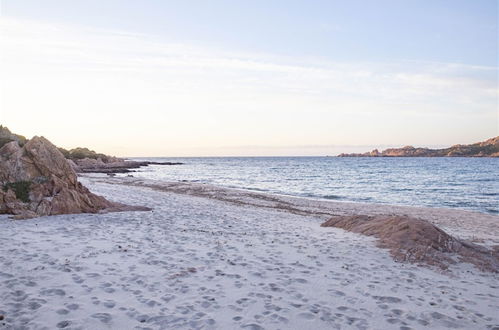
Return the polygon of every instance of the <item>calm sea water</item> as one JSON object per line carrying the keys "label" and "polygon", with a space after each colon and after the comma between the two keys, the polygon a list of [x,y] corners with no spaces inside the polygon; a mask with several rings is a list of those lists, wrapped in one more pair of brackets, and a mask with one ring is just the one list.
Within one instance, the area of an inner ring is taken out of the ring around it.
{"label": "calm sea water", "polygon": [[142,169],[134,176],[163,181],[179,181],[183,180],[290,195],[344,201],[379,203],[420,206],[459,208],[495,214],[499,214],[499,159],[487,158],[347,158],[325,157],[218,157],[216,158],[140,158],[140,160],[182,162],[186,164],[177,166],[150,166]]}

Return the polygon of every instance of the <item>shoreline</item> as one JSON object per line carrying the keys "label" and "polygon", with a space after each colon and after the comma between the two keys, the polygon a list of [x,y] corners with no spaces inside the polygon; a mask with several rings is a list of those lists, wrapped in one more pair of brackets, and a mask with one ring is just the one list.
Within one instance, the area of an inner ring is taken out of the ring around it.
{"label": "shoreline", "polygon": [[[235,186],[199,182],[195,181],[159,181],[157,182],[170,183],[191,183],[212,186],[232,190],[238,190],[250,193],[258,193],[270,195],[280,196],[284,198],[290,197],[291,198],[306,199],[314,201],[318,201],[338,203],[345,203],[358,204],[369,207],[378,205],[390,207],[410,208],[414,208],[452,210],[454,210],[497,216],[499,220],[499,213],[495,212],[474,210],[472,209],[456,207],[435,206],[427,205],[408,205],[393,203],[379,201],[375,202],[358,201],[352,200],[347,200],[343,197],[335,198],[329,198],[318,196],[308,196],[294,195],[290,193],[274,192],[256,188],[243,188]],[[143,180],[148,180],[138,177],[135,178]],[[156,180],[149,180],[151,181],[158,181]]]}
{"label": "shoreline", "polygon": [[[200,182],[233,188],[246,189],[284,195],[366,203],[376,203],[430,207],[455,208],[499,215],[499,199],[495,190],[494,179],[497,173],[494,159],[451,158],[447,159],[426,158],[422,160],[398,157],[399,161],[378,159],[351,160],[338,158],[312,157],[283,157],[283,159],[258,157],[254,158],[231,158],[221,157],[210,160],[198,158],[160,158],[161,161],[168,160],[185,162],[186,166],[167,168],[153,167],[148,169],[144,168],[132,176],[156,180],[177,181],[185,179],[191,182]],[[470,176],[470,171],[480,171],[481,167],[481,172]],[[258,179],[251,177],[258,174]],[[309,176],[306,171],[312,171]]]}
{"label": "shoreline", "polygon": [[116,177],[94,176],[86,174],[79,177],[109,184],[143,187],[159,191],[167,192],[214,199],[236,204],[275,209],[300,215],[317,216],[325,220],[338,215],[356,215],[360,214],[369,216],[384,215],[399,215],[410,216],[426,220],[440,227],[451,234],[465,240],[488,245],[499,245],[499,215],[475,211],[452,208],[399,205],[322,199],[311,197],[303,197],[258,191],[248,189],[227,187],[204,183],[178,181],[174,182],[151,180],[133,177]]}

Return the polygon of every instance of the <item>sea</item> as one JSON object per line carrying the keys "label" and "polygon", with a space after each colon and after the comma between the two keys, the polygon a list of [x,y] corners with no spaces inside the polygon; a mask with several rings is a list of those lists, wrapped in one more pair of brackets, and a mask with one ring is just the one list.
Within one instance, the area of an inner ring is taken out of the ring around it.
{"label": "sea", "polygon": [[206,183],[227,187],[319,199],[355,202],[380,203],[396,205],[455,208],[494,214],[499,214],[499,158],[425,158],[367,158],[311,157],[202,157],[168,158],[133,158],[133,160],[143,160],[159,162],[180,162],[184,164],[174,166],[154,165],[142,168],[133,176],[160,181],[182,181]]}

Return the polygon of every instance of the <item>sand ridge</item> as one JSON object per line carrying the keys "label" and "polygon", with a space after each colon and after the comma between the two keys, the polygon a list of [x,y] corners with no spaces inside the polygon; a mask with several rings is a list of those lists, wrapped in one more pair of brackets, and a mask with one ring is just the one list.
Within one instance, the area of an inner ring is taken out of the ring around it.
{"label": "sand ridge", "polygon": [[294,214],[319,217],[326,220],[333,216],[364,215],[372,216],[383,215],[402,215],[426,220],[443,229],[449,233],[460,238],[487,245],[499,245],[499,215],[456,209],[419,207],[383,204],[363,203],[313,199],[231,188],[227,188],[214,185],[192,182],[167,182],[141,179],[130,177],[119,177],[111,178],[99,176],[89,176],[94,180],[105,183],[132,186],[147,187],[161,191],[220,200],[238,205],[246,205],[280,210]]}
{"label": "sand ridge", "polygon": [[436,266],[444,270],[448,269],[448,265],[458,262],[464,262],[472,264],[480,270],[499,273],[499,254],[496,246],[489,248],[473,243],[460,240],[448,234],[441,229],[427,221],[420,219],[404,216],[373,216],[357,215],[355,216],[335,216],[320,225],[324,227],[332,227],[344,229],[353,232],[376,237],[378,246],[388,249],[395,261],[415,263],[422,266]]}

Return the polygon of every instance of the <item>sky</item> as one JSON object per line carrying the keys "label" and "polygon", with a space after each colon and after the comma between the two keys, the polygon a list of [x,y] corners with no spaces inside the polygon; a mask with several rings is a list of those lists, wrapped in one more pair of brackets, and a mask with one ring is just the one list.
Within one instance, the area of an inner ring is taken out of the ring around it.
{"label": "sky", "polygon": [[0,0],[0,123],[25,136],[43,135],[59,146],[70,148],[85,146],[97,151],[119,156],[237,156],[334,155],[340,152],[358,152],[378,148],[407,145],[436,147],[477,142],[499,135],[498,82],[498,2],[494,0],[462,1],[458,0],[268,1],[212,1],[50,0]]}

